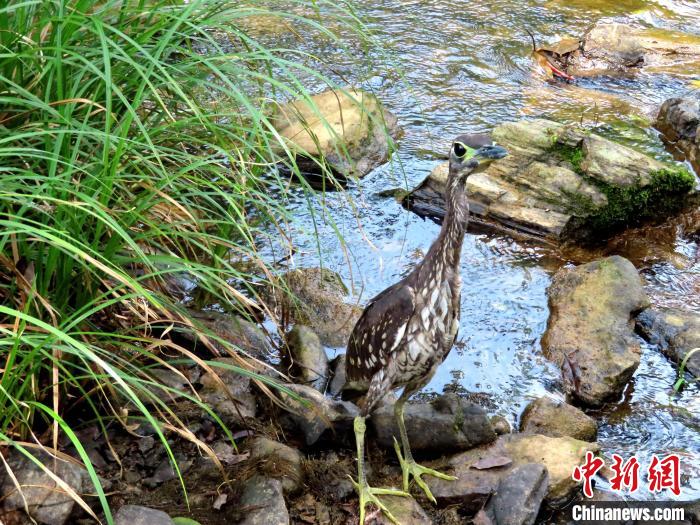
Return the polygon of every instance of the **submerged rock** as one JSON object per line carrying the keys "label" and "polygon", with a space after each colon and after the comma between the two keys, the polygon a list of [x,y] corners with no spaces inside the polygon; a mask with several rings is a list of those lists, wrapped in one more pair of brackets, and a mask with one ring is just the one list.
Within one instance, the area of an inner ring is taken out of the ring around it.
{"label": "submerged rock", "polygon": [[114,517],[114,525],[173,525],[173,521],[168,514],[162,511],[146,507],[135,505],[123,505],[117,512]]}
{"label": "submerged rock", "polygon": [[[493,136],[497,143],[507,148],[509,155],[472,174],[467,181],[471,222],[521,237],[526,237],[558,243],[569,241],[599,241],[619,229],[648,220],[660,221],[686,207],[695,193],[695,179],[684,167],[662,163],[637,151],[576,128],[546,120],[536,119],[503,124],[494,129]],[[447,177],[447,163],[437,167],[404,201],[409,208],[422,215],[442,218],[445,212],[444,190]]]}
{"label": "submerged rock", "polygon": [[592,442],[596,440],[597,432],[597,425],[596,421],[579,409],[561,401],[557,401],[548,397],[542,397],[528,404],[521,417],[520,430],[524,432],[556,437],[569,436],[579,440]]}
{"label": "submerged rock", "polygon": [[324,159],[334,171],[344,176],[363,176],[388,160],[392,149],[391,138],[398,135],[399,130],[397,118],[384,108],[375,95],[356,89],[343,90],[329,90],[306,99],[294,101],[279,107],[272,120],[273,124],[291,151],[297,155],[297,162],[302,170],[316,173],[320,173],[319,159]]}
{"label": "submerged rock", "polygon": [[279,285],[268,289],[269,300],[277,315],[285,321],[308,326],[317,334],[323,344],[334,347],[345,347],[355,324],[362,312],[362,308],[356,305],[347,303],[343,300],[349,292],[336,272],[320,268],[294,269],[281,276]]}
{"label": "submerged rock", "polygon": [[329,375],[329,365],[327,356],[319,338],[313,330],[306,326],[296,325],[287,335],[288,359],[291,370],[295,377],[305,384],[309,384],[318,390],[323,391]]}
{"label": "submerged rock", "polygon": [[242,495],[239,502],[239,509],[244,518],[237,523],[241,525],[288,525],[290,521],[283,494],[282,483],[278,480],[256,475],[245,482]]}
{"label": "submerged rock", "polygon": [[[207,372],[199,379],[203,387],[199,393],[202,400],[219,416],[225,424],[236,427],[246,426],[248,421],[255,417],[257,406],[256,399],[251,390],[251,382],[250,378],[234,371],[216,366],[212,366],[213,373]],[[213,361],[236,367],[237,363],[233,358],[217,358]]]}
{"label": "submerged rock", "polygon": [[690,96],[680,98],[672,98],[665,101],[661,107],[656,122],[656,128],[662,133],[664,137],[674,148],[678,152],[693,165],[696,173],[700,173],[700,95]]}
{"label": "submerged rock", "polygon": [[700,315],[694,312],[670,308],[653,308],[643,311],[637,318],[636,325],[639,332],[651,343],[659,346],[662,352],[675,362],[680,364],[687,358],[684,369],[695,376],[700,378],[700,349],[688,357],[691,351],[700,347]]}
{"label": "submerged rock", "polygon": [[556,273],[547,292],[550,311],[547,328],[542,339],[542,347],[546,357],[558,364],[561,368],[565,387],[568,393],[585,404],[597,406],[608,400],[618,397],[640,363],[640,346],[634,331],[634,315],[650,304],[642,287],[641,278],[632,264],[622,257],[613,256],[571,268],[564,268]]}
{"label": "submerged rock", "polygon": [[[571,477],[574,468],[582,463],[587,451],[597,452],[599,448],[597,444],[584,442],[568,437],[557,438],[530,434],[511,434],[499,437],[493,444],[478,447],[453,456],[448,463],[458,480],[450,481],[433,478],[425,478],[439,505],[460,505],[464,512],[472,515],[482,508],[489,499],[499,488],[501,482],[519,467],[529,464],[542,465],[548,472],[545,501],[551,506],[560,506],[566,503],[579,486]],[[534,503],[537,499],[538,488],[541,481],[541,475],[535,475],[534,467],[528,467],[532,483],[523,483],[522,487],[530,490],[529,495],[523,495],[522,500]],[[514,486],[516,481],[511,479],[507,484]]]}
{"label": "submerged rock", "polygon": [[[60,486],[41,468],[22,454],[13,449],[6,459],[7,465],[0,470],[0,504],[5,511],[27,510],[32,519],[47,525],[62,525],[67,522],[76,504],[73,498],[64,488]],[[43,452],[32,450],[31,454],[63,481],[72,490],[80,494],[93,488],[85,469],[74,462],[55,458]],[[6,471],[8,466],[21,490],[17,488],[11,476]]]}
{"label": "submerged rock", "polygon": [[[407,433],[412,450],[417,451],[449,452],[463,450],[496,440],[496,434],[484,409],[477,405],[456,396],[444,396],[430,403],[408,403],[405,407],[404,417]],[[393,447],[394,438],[399,439],[399,432],[393,405],[383,405],[372,414],[370,423],[375,433],[377,443],[386,448]]]}

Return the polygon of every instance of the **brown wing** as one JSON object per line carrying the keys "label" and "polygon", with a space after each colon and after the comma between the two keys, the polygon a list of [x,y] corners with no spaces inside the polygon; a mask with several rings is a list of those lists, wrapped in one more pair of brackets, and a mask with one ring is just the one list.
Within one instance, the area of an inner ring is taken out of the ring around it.
{"label": "brown wing", "polygon": [[415,294],[413,288],[404,280],[388,288],[372,299],[365,308],[362,315],[356,324],[350,337],[347,350],[346,371],[349,380],[354,381],[368,380],[382,367],[386,366],[391,353],[400,347],[405,338],[407,325],[415,310]]}

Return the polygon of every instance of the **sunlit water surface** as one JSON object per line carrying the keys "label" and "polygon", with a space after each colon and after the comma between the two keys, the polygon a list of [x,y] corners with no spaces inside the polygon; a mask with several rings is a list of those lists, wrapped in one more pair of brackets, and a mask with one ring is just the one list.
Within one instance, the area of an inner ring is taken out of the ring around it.
{"label": "sunlit water surface", "polygon": [[[297,249],[291,263],[297,267],[324,265],[342,274],[361,304],[406,274],[420,260],[439,231],[439,225],[408,212],[391,198],[376,195],[392,187],[411,188],[422,180],[447,152],[451,137],[466,131],[485,131],[504,121],[530,117],[545,117],[564,122],[580,122],[602,134],[665,159],[670,159],[649,123],[662,100],[686,91],[694,72],[677,71],[672,75],[640,75],[633,79],[607,78],[581,81],[574,85],[552,85],[532,72],[530,43],[523,29],[529,28],[545,42],[554,42],[558,37],[581,34],[596,19],[618,19],[646,26],[700,33],[700,3],[694,1],[588,0],[489,0],[474,2],[448,0],[357,0],[358,12],[385,47],[382,51],[347,53],[334,44],[303,43],[291,33],[276,32],[275,41],[314,52],[337,76],[375,91],[399,120],[405,132],[393,161],[350,187],[347,195],[327,193],[320,203],[312,204],[316,218],[312,222],[308,200],[301,189],[291,191],[289,206],[294,212],[290,238]],[[519,415],[529,400],[545,394],[561,397],[560,373],[541,356],[540,341],[548,316],[546,291],[555,270],[563,265],[593,258],[595,253],[560,254],[540,247],[526,246],[504,236],[471,233],[465,239],[461,266],[463,279],[462,316],[458,342],[426,390],[435,393],[450,391],[487,393],[492,411],[506,416],[517,428]],[[672,393],[677,369],[654,349],[644,344],[642,362],[622,400],[597,413],[601,423],[599,441],[605,454],[636,455],[644,466],[652,454],[682,454],[685,499],[700,498],[700,387],[691,385],[678,395]],[[652,302],[700,310],[700,266],[697,237],[684,237],[682,227],[674,225],[664,236],[647,232],[648,237],[623,239],[606,251],[631,257],[644,276]],[[264,248],[268,257],[280,259],[288,254],[286,243]],[[320,233],[320,247],[313,236],[314,226]],[[338,239],[336,227],[346,242],[347,251]],[[642,490],[632,497],[648,497]]]}

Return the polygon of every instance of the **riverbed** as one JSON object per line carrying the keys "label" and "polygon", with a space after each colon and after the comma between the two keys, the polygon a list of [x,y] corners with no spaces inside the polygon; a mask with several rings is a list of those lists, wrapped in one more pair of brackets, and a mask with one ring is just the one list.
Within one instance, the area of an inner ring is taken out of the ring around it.
{"label": "riverbed", "polygon": [[[289,195],[291,241],[296,249],[290,264],[299,267],[323,265],[342,274],[360,305],[404,275],[423,257],[439,230],[439,225],[409,212],[392,198],[378,195],[389,188],[413,188],[446,156],[452,137],[464,132],[487,131],[501,122],[539,116],[579,125],[665,160],[672,159],[650,124],[662,100],[687,91],[698,72],[642,73],[632,78],[595,78],[567,84],[551,82],[534,70],[527,28],[544,44],[566,36],[578,35],[597,20],[619,20],[645,26],[700,34],[700,4],[693,1],[590,0],[462,1],[357,0],[358,13],[381,46],[351,52],[334,45],[279,32],[268,38],[315,54],[338,82],[349,82],[373,91],[399,119],[404,132],[392,161],[349,186],[346,193],[328,193],[312,204],[300,186]],[[697,222],[697,217],[688,216],[662,228],[642,228],[595,250],[562,250],[520,242],[503,235],[474,231],[465,240],[462,255],[462,316],[457,344],[422,395],[447,391],[482,395],[490,412],[503,415],[517,428],[519,415],[529,401],[544,394],[562,398],[559,371],[541,355],[540,342],[548,317],[546,290],[556,269],[604,254],[619,253],[631,259],[643,275],[652,304],[682,306],[700,312],[700,259],[698,234],[689,235],[687,225]],[[671,389],[677,377],[676,367],[642,340],[642,362],[619,402],[610,404],[595,413],[600,422],[599,439],[604,455],[636,456],[642,465],[648,465],[652,454],[680,453],[685,480],[683,499],[700,498],[700,385],[696,382],[677,394]],[[281,259],[289,254],[286,242],[263,248],[268,258]],[[630,497],[645,499],[651,496],[644,488]]]}

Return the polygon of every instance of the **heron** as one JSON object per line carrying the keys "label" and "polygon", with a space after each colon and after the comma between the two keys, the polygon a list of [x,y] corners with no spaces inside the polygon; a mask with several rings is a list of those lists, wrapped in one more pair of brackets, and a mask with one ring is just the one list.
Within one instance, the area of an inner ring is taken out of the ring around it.
{"label": "heron", "polygon": [[[469,208],[466,190],[466,180],[479,166],[504,157],[507,153],[503,147],[484,142],[484,135],[459,135],[453,142],[449,154],[449,169],[445,192],[446,210],[440,232],[423,259],[405,278],[391,286],[369,301],[354,328],[347,347],[346,369],[348,381],[367,385],[367,392],[359,404],[360,414],[353,420],[357,451],[357,481],[353,480],[359,499],[360,525],[364,525],[365,507],[374,503],[393,523],[399,523],[378,496],[407,496],[411,476],[432,502],[437,502],[421,476],[428,475],[448,480],[456,478],[418,464],[413,458],[404,423],[404,407],[407,400],[428,383],[451,349],[458,332],[461,288],[460,265],[461,249],[468,222]],[[403,490],[369,487],[366,477],[364,452],[366,420],[386,394],[403,386],[403,390],[394,407],[402,445],[394,437],[394,445],[402,470]]]}

